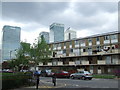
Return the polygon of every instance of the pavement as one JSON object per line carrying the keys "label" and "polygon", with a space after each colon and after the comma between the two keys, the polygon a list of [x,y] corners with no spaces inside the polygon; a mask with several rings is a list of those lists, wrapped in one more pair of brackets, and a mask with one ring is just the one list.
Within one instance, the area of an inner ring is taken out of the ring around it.
{"label": "pavement", "polygon": [[[52,89],[57,88],[114,88],[118,87],[120,83],[118,83],[118,79],[97,79],[93,78],[92,80],[83,80],[73,79],[75,80],[67,79],[61,79],[57,78],[57,82],[55,87],[53,84],[51,78],[47,77],[42,77],[40,80],[38,88],[41,89],[41,88],[44,89],[44,88],[46,89],[50,89],[54,88]],[[26,87],[22,87],[18,89],[13,89],[16,90],[22,90],[23,89],[24,90],[29,89],[27,90],[33,89],[31,90],[36,89],[36,86],[28,86]]]}

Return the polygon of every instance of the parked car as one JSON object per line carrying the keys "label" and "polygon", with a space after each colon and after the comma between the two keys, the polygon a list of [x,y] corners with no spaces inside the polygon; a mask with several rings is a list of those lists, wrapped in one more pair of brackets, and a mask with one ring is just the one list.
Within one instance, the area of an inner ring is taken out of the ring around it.
{"label": "parked car", "polygon": [[91,73],[87,71],[79,71],[79,72],[71,74],[70,77],[70,78],[75,79],[73,78],[78,78],[84,80],[89,79],[90,81],[93,77]]}
{"label": "parked car", "polygon": [[58,71],[54,73],[56,77],[64,77],[69,78],[70,76],[70,74],[66,71]]}
{"label": "parked car", "polygon": [[12,73],[14,72],[10,69],[3,69],[2,72],[5,73]]}
{"label": "parked car", "polygon": [[54,73],[50,70],[41,70],[41,76],[46,76],[44,77],[48,76],[52,76]]}

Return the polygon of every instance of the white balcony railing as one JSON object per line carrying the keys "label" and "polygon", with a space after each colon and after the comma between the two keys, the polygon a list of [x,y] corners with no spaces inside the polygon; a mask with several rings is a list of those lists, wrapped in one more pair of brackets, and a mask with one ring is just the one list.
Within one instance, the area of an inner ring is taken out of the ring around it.
{"label": "white balcony railing", "polygon": [[69,62],[69,65],[75,65],[75,62],[71,62],[73,61]]}
{"label": "white balcony railing", "polygon": [[58,60],[58,65],[63,65],[63,62],[59,61]]}
{"label": "white balcony railing", "polygon": [[102,60],[98,60],[97,63],[100,64],[105,64],[105,59],[104,61]]}
{"label": "white balcony railing", "polygon": [[83,59],[82,64],[83,65],[88,65],[89,63],[89,61],[84,61]]}
{"label": "white balcony railing", "polygon": [[48,65],[51,65],[52,67],[52,62],[48,62],[47,66]]}

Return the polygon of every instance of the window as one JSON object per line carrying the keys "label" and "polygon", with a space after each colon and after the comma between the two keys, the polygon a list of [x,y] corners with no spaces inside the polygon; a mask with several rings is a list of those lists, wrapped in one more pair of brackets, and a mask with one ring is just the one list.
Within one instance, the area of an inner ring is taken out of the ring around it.
{"label": "window", "polygon": [[101,46],[97,46],[96,50],[99,51],[101,51]]}
{"label": "window", "polygon": [[63,52],[63,54],[66,53],[66,49],[64,49]]}
{"label": "window", "polygon": [[68,43],[70,43],[70,45],[72,45],[72,41]]}
{"label": "window", "polygon": [[78,45],[79,43],[79,41],[77,39],[75,42],[75,45]]}
{"label": "window", "polygon": [[86,52],[86,49],[83,49],[83,52]]}
{"label": "window", "polygon": [[90,39],[88,39],[88,42],[91,43],[93,41]]}
{"label": "window", "polygon": [[66,46],[66,43],[64,43],[64,46]]}
{"label": "window", "polygon": [[96,41],[100,41],[99,36],[98,38],[97,36]]}
{"label": "window", "polygon": [[117,35],[111,35],[111,40],[117,39]]}
{"label": "window", "polygon": [[58,47],[61,47],[61,44],[58,44]]}
{"label": "window", "polygon": [[80,40],[81,46],[85,46],[85,40],[81,40],[81,42]]}
{"label": "window", "polygon": [[73,52],[73,49],[70,49],[70,52]]}
{"label": "window", "polygon": [[104,36],[104,40],[109,40],[109,36]]}
{"label": "window", "polygon": [[98,61],[99,60],[102,60],[102,56],[97,56]]}
{"label": "window", "polygon": [[53,48],[56,48],[56,44],[55,45],[54,43]]}

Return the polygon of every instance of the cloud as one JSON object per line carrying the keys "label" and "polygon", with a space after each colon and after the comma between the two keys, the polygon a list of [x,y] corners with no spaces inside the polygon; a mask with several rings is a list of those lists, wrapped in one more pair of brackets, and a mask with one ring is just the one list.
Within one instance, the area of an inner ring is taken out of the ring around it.
{"label": "cloud", "polygon": [[[116,30],[119,30],[117,29],[118,23],[118,3],[116,2],[74,2],[3,2],[2,7],[2,11],[3,21],[10,23],[11,21],[18,24],[22,29],[22,40],[26,39],[25,38],[30,42],[30,36],[37,37],[41,31],[49,31],[49,25],[55,22],[65,24],[65,29],[69,27],[74,28],[79,34],[85,32],[85,34],[80,36],[86,36],[98,33],[104,32],[108,32]],[[32,38],[31,37],[31,42],[35,41]],[[77,36],[79,37],[79,35]]]}

